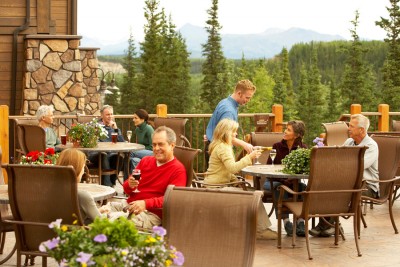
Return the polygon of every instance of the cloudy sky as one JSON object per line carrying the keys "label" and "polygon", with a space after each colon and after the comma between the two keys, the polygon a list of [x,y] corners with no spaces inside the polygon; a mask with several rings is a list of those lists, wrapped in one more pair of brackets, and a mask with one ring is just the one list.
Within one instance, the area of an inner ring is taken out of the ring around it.
{"label": "cloudy sky", "polygon": [[[349,29],[352,28],[350,21],[354,19],[356,9],[360,12],[358,32],[360,37],[369,39],[382,40],[385,36],[385,32],[375,25],[375,21],[380,20],[380,17],[389,18],[386,8],[389,5],[389,0],[252,0],[219,0],[219,21],[222,26],[221,33],[234,33],[238,34],[249,33],[260,33],[269,28],[275,28],[288,29],[292,27],[304,28],[327,34],[338,34],[345,38],[350,39]],[[106,44],[115,43],[128,39],[131,28],[136,41],[143,41],[143,26],[146,22],[144,18],[144,0],[78,0],[78,34],[85,37],[96,38]],[[159,0],[161,7],[165,8],[167,15],[171,15],[174,23],[178,29],[187,23],[203,27],[208,16],[206,10],[210,8],[212,0]]]}

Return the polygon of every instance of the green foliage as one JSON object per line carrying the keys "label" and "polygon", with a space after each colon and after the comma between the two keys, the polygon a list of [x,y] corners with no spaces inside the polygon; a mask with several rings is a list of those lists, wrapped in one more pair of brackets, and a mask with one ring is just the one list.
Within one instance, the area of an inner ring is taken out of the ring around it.
{"label": "green foliage", "polygon": [[381,17],[381,20],[376,22],[376,25],[384,29],[387,33],[387,38],[383,39],[388,46],[388,52],[386,60],[382,69],[383,78],[382,85],[382,99],[385,103],[390,105],[391,109],[398,109],[400,105],[400,43],[400,11],[399,4],[400,0],[390,0],[390,7],[386,7],[389,14],[390,19],[388,19]]}
{"label": "green foliage", "polygon": [[128,41],[128,48],[122,64],[126,72],[123,76],[122,82],[120,84],[120,100],[119,105],[115,106],[116,113],[123,114],[129,114],[135,112],[137,103],[136,101],[131,101],[134,99],[140,99],[140,95],[138,94],[137,81],[137,66],[138,62],[134,40],[133,36],[131,31]]}
{"label": "green foliage", "polygon": [[96,146],[99,139],[102,140],[107,138],[108,134],[104,127],[97,122],[95,118],[91,122],[87,123],[78,123],[72,126],[68,132],[68,136],[73,142],[77,142],[80,146],[90,148]]}
{"label": "green foliage", "polygon": [[284,170],[283,168],[282,172],[290,174],[309,174],[310,170],[310,159],[311,149],[308,149],[300,148],[295,150],[294,150],[289,154],[282,160],[282,164],[284,165]]}
{"label": "green foliage", "polygon": [[47,251],[49,255],[55,259],[62,266],[88,266],[92,265],[97,266],[108,266],[112,267],[125,266],[168,266],[173,263],[176,265],[182,265],[184,260],[182,254],[173,248],[168,248],[166,243],[163,237],[166,232],[162,227],[157,227],[153,228],[153,235],[139,234],[133,222],[123,217],[121,217],[116,220],[111,222],[106,218],[96,218],[94,222],[90,224],[88,229],[85,227],[61,225],[61,220],[57,220],[49,225],[57,233],[57,237],[42,243],[39,247],[40,251]]}
{"label": "green foliage", "polygon": [[202,73],[204,76],[202,84],[201,100],[208,106],[205,106],[209,112],[215,108],[219,101],[227,96],[228,90],[227,83],[228,85],[228,78],[226,60],[223,54],[221,42],[221,37],[219,31],[221,27],[218,21],[218,0],[212,0],[212,7],[206,11],[208,12],[209,18],[206,22],[207,25],[206,30],[208,34],[208,38],[207,43],[202,45],[203,50],[202,54],[205,58],[202,68]]}
{"label": "green foliage", "polygon": [[352,23],[354,27],[350,32],[353,38],[351,46],[347,49],[348,57],[346,61],[341,88],[342,101],[343,109],[350,107],[352,103],[362,104],[366,110],[377,106],[373,89],[375,80],[372,72],[370,66],[366,64],[362,57],[368,50],[363,49],[362,44],[359,39],[357,32],[359,14],[356,10],[355,20]]}

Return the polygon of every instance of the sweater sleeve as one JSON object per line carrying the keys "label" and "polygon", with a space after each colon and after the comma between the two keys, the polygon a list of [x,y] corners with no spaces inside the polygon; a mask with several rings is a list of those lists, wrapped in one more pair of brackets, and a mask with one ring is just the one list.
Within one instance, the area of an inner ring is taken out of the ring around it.
{"label": "sweater sleeve", "polygon": [[229,172],[233,174],[237,173],[242,169],[247,166],[252,164],[252,161],[249,155],[247,155],[240,160],[236,162],[234,156],[232,149],[229,145],[223,145],[216,147],[218,155],[225,167]]}

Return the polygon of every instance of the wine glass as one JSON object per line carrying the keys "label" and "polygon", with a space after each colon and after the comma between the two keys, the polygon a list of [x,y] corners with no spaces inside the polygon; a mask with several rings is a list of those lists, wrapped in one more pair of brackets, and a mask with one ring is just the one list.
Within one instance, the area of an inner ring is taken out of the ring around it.
{"label": "wine glass", "polygon": [[274,160],[276,156],[276,149],[271,149],[269,155],[272,161],[272,167],[274,164]]}
{"label": "wine glass", "polygon": [[[139,169],[134,169],[132,173],[133,178],[138,181],[139,181],[141,177],[141,173]],[[138,190],[138,185],[133,192],[137,193],[141,191]]]}
{"label": "wine glass", "polygon": [[[262,147],[260,146],[254,146],[254,150],[256,150],[262,152]],[[256,162],[253,164],[261,164],[258,159],[259,159],[259,156],[256,156]]]}
{"label": "wine glass", "polygon": [[130,130],[127,131],[127,137],[129,142],[129,144],[132,136],[132,131]]}

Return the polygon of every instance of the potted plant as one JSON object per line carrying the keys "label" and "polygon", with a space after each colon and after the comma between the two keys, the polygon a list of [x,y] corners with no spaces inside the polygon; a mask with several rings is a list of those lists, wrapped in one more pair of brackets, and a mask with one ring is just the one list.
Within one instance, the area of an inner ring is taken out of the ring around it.
{"label": "potted plant", "polygon": [[68,132],[68,136],[75,146],[79,146],[89,148],[96,147],[98,140],[104,140],[108,136],[107,132],[102,125],[97,122],[95,118],[91,122],[85,123],[78,123],[72,126]]}
{"label": "potted plant", "polygon": [[49,227],[55,230],[58,236],[41,244],[39,250],[46,252],[58,262],[62,266],[105,266],[109,267],[114,266],[168,266],[172,265],[179,266],[183,265],[184,261],[183,255],[172,246],[168,246],[164,238],[166,232],[164,228],[160,227],[153,227],[153,233],[139,233],[136,228],[133,222],[123,217],[111,221],[106,218],[96,218],[94,222],[87,227],[81,226],[74,226],[61,225],[61,219],[51,223]]}

